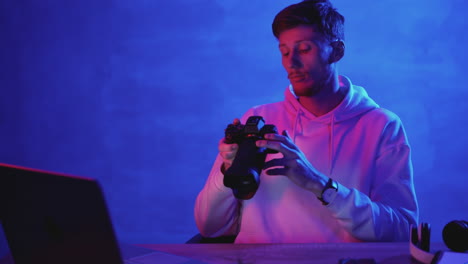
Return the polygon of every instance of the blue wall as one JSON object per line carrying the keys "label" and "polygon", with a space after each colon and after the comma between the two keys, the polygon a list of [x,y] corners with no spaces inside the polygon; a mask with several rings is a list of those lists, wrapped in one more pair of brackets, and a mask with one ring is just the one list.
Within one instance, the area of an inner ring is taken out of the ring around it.
{"label": "blue wall", "polygon": [[[294,1],[226,0],[123,1],[119,0],[82,1],[36,0],[1,0],[0,5],[0,162],[98,178],[103,186],[119,238],[129,243],[182,243],[197,232],[193,218],[193,206],[196,195],[203,185],[217,152],[217,143],[226,125],[253,105],[281,100],[288,81],[281,65],[276,41],[271,33],[271,22],[276,12]],[[433,241],[441,241],[441,229],[449,220],[468,219],[467,180],[468,175],[466,121],[468,91],[465,80],[468,63],[466,48],[468,44],[466,14],[468,3],[463,0],[359,1],[335,0],[335,5],[346,18],[346,55],[340,65],[340,71],[351,78],[354,83],[366,87],[370,95],[382,106],[394,111],[402,118],[412,145],[416,187],[421,209],[421,220],[433,224]]]}

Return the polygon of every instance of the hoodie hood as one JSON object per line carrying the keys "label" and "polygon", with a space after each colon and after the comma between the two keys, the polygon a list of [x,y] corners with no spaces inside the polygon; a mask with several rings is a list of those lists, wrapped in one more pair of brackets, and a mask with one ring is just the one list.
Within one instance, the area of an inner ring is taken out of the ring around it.
{"label": "hoodie hood", "polygon": [[311,113],[299,103],[298,98],[295,94],[291,85],[285,90],[285,106],[287,111],[294,116],[292,136],[293,142],[296,142],[296,137],[300,134],[307,133],[307,129],[302,124],[313,123],[328,127],[328,171],[329,175],[332,175],[335,160],[336,142],[337,142],[335,125],[341,122],[366,113],[379,107],[368,95],[364,88],[352,85],[351,81],[346,76],[339,76],[339,82],[340,88],[345,89],[347,92],[342,102],[328,113],[318,117]]}

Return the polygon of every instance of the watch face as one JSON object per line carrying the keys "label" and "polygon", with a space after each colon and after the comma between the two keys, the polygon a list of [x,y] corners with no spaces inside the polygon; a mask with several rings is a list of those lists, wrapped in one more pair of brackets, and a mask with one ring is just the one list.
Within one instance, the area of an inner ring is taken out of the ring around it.
{"label": "watch face", "polygon": [[337,193],[338,189],[337,183],[335,181],[331,180],[329,183],[329,184],[322,194],[322,202],[326,205],[327,205],[331,202],[332,202]]}
{"label": "watch face", "polygon": [[336,195],[337,191],[338,190],[330,188],[326,190],[325,190],[322,196],[322,198],[326,203],[330,203],[334,196]]}

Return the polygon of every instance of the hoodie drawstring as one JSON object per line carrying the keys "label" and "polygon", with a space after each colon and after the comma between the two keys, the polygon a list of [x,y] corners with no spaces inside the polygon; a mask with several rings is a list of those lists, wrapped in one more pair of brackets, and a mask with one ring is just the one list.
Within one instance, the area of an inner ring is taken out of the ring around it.
{"label": "hoodie drawstring", "polygon": [[299,110],[296,112],[293,128],[293,132],[292,130],[293,135],[291,136],[293,136],[292,141],[293,139],[293,143],[296,143],[296,136],[297,128],[299,120],[299,116],[302,114],[302,110],[301,109],[297,109]]}
{"label": "hoodie drawstring", "polygon": [[[333,112],[330,118],[330,127],[329,134],[330,132],[329,147],[329,156],[328,163],[329,175],[327,176],[331,177],[333,171],[334,161],[333,163],[334,155],[334,143],[335,145],[334,138],[335,115]],[[304,114],[302,109],[298,109],[295,116],[294,121],[292,133],[292,140],[295,144],[296,143],[296,139],[298,132],[297,132],[300,120],[300,115]]]}
{"label": "hoodie drawstring", "polygon": [[334,129],[335,119],[335,115],[336,114],[332,113],[331,118],[331,123],[330,128],[331,126],[330,133],[329,152],[329,177],[331,177],[333,169],[334,148]]}

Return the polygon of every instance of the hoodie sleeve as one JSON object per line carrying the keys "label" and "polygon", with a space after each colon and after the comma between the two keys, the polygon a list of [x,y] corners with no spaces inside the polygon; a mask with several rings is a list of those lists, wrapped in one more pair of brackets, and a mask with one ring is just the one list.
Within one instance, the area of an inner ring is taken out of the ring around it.
{"label": "hoodie sleeve", "polygon": [[410,226],[416,224],[418,220],[418,207],[413,182],[413,174],[410,153],[410,149],[401,121],[397,118],[388,122],[382,133],[379,147],[375,158],[373,182],[369,196],[355,189],[351,189],[339,184],[337,197],[328,206],[340,223],[355,237],[364,241],[409,241]]}
{"label": "hoodie sleeve", "polygon": [[222,164],[222,157],[218,154],[204,187],[198,195],[195,203],[194,212],[196,224],[202,236],[209,237],[215,237],[227,235],[236,235],[238,231],[238,220],[240,216],[240,212],[241,202],[236,199],[232,193],[231,189],[224,186],[223,181],[223,175],[220,169]]}

